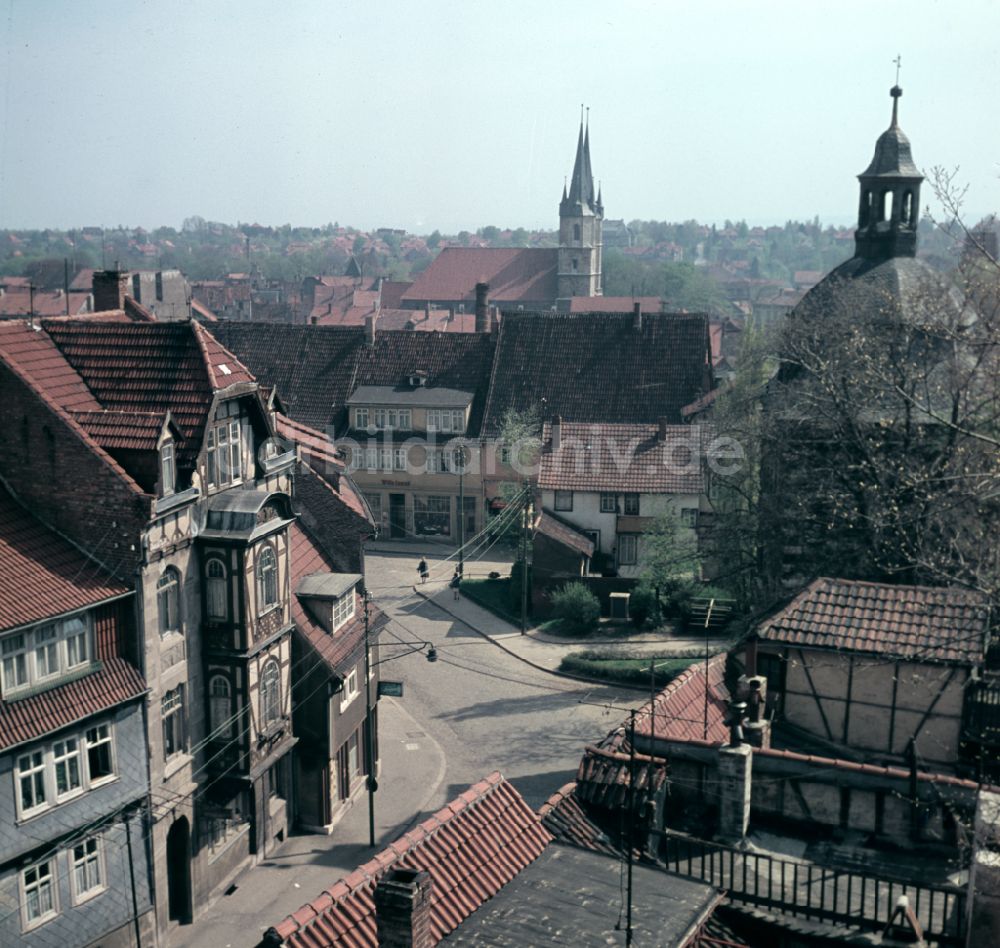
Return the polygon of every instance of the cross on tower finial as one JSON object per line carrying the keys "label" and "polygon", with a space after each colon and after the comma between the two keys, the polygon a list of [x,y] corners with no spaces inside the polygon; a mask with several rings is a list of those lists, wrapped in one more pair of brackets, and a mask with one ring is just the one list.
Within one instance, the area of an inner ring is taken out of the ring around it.
{"label": "cross on tower finial", "polygon": [[897,54],[897,56],[893,62],[895,63],[896,67],[896,73],[895,86],[898,87],[899,85],[899,76],[901,65],[901,54]]}

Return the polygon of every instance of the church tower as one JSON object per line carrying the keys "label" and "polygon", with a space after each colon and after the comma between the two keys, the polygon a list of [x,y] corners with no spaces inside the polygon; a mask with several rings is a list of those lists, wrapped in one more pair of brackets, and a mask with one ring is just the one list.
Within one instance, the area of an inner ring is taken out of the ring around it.
{"label": "church tower", "polygon": [[898,104],[903,90],[896,84],[890,91],[893,102],[891,125],[877,140],[874,156],[868,168],[858,176],[860,184],[860,199],[855,256],[876,262],[898,257],[914,257],[916,253],[920,185],[923,179],[912,160],[910,142],[898,126]]}
{"label": "church tower", "polygon": [[563,301],[575,296],[591,297],[602,295],[602,234],[603,206],[600,192],[595,193],[589,150],[589,121],[585,124],[582,115],[575,161],[568,193],[565,185],[560,206],[560,228],[558,258],[558,298]]}

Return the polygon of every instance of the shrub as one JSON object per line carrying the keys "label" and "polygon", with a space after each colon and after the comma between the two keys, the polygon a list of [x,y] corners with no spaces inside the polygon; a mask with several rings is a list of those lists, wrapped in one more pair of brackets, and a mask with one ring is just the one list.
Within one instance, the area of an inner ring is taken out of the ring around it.
{"label": "shrub", "polygon": [[631,619],[637,628],[647,627],[658,627],[662,621],[662,611],[655,590],[647,584],[641,582],[632,592],[629,603],[629,608]]}
{"label": "shrub", "polygon": [[562,621],[566,629],[572,632],[581,633],[589,632],[598,622],[600,615],[600,604],[598,598],[581,583],[568,583],[552,593],[551,597],[554,615]]}

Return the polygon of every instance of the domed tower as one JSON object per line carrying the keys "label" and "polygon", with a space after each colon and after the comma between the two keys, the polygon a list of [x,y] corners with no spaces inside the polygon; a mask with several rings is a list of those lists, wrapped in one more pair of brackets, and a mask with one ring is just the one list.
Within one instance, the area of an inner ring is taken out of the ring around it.
{"label": "domed tower", "polygon": [[582,115],[573,173],[568,192],[565,186],[560,204],[560,230],[558,260],[558,299],[567,299],[574,296],[602,296],[602,233],[603,207],[601,193],[595,193],[589,150],[589,123],[585,125]]}
{"label": "domed tower", "polygon": [[900,256],[914,257],[916,253],[920,185],[923,179],[912,160],[910,142],[898,125],[898,107],[902,89],[897,85],[889,91],[893,101],[891,125],[877,140],[874,155],[867,169],[859,175],[860,191],[858,226],[856,233],[856,256],[872,260],[883,260]]}

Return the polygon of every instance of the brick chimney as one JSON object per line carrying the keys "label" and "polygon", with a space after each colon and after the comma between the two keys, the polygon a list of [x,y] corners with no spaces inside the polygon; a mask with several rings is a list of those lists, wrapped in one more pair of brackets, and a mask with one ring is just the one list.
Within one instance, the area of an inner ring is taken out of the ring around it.
{"label": "brick chimney", "polygon": [[636,330],[641,330],[642,326],[642,313],[641,302],[635,301],[633,308],[633,328]]}
{"label": "brick chimney", "polygon": [[111,270],[95,270],[92,277],[93,308],[95,312],[123,309],[125,297],[128,290],[129,275],[127,271],[118,270],[117,261],[115,268]]}
{"label": "brick chimney", "polygon": [[657,438],[660,443],[665,443],[667,439],[668,419],[664,416],[660,416],[658,419],[658,429]]}
{"label": "brick chimney", "polygon": [[386,872],[378,882],[374,895],[378,942],[379,948],[431,948],[435,944],[431,922],[431,899],[432,879],[428,872],[420,870],[397,868]]}
{"label": "brick chimney", "polygon": [[425,310],[424,317],[425,321],[429,321],[431,312],[431,304],[429,300],[425,304]]}
{"label": "brick chimney", "polygon": [[478,282],[475,287],[476,298],[475,311],[475,333],[489,333],[488,305],[488,296],[489,284],[482,282]]}
{"label": "brick chimney", "polygon": [[373,347],[375,343],[375,315],[370,315],[365,317],[365,342],[368,347]]}
{"label": "brick chimney", "polygon": [[553,416],[551,423],[551,449],[553,453],[559,451],[561,444],[561,416],[557,414]]}

